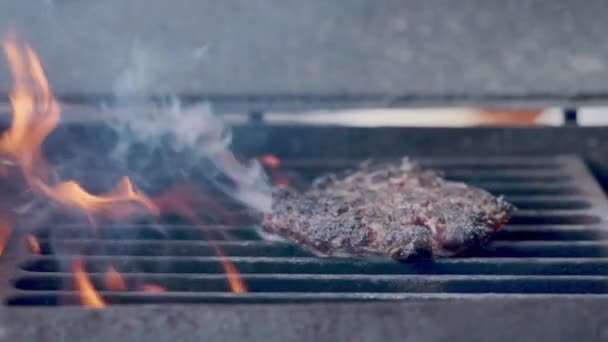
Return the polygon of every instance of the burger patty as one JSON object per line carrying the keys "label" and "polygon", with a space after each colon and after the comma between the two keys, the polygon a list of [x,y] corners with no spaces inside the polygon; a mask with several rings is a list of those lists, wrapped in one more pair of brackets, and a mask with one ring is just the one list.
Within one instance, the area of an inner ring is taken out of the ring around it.
{"label": "burger patty", "polygon": [[390,164],[365,163],[358,168],[343,175],[330,174],[316,179],[310,189],[303,192],[287,187],[276,188],[273,194],[272,212],[264,215],[263,229],[268,233],[296,241],[319,255],[330,256],[386,255],[395,259],[404,260],[421,257],[442,257],[455,255],[467,249],[487,242],[497,230],[507,222],[515,208],[501,197],[495,197],[484,190],[462,183],[445,180],[437,171],[423,169],[407,158],[400,163]]}

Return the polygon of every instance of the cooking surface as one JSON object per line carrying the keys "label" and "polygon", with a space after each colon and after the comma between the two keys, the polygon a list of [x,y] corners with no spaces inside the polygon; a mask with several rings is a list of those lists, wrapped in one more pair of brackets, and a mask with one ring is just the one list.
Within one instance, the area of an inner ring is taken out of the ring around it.
{"label": "cooking surface", "polygon": [[[319,259],[293,243],[265,241],[256,235],[256,220],[233,204],[230,220],[210,226],[207,232],[195,226],[169,220],[163,228],[140,225],[102,227],[96,236],[83,227],[59,223],[37,233],[43,255],[27,254],[27,244],[24,240],[13,253],[16,263],[3,266],[13,270],[4,295],[8,305],[70,305],[79,303],[69,266],[77,256],[64,251],[76,251],[84,256],[85,267],[107,304],[161,303],[290,302],[362,301],[426,298],[450,298],[546,296],[565,295],[596,296],[608,293],[608,243],[602,239],[608,234],[603,217],[607,203],[603,194],[581,161],[575,157],[512,158],[429,158],[420,160],[424,166],[444,170],[448,178],[468,182],[482,187],[496,194],[503,194],[521,209],[488,247],[458,258],[439,260],[433,263],[400,264],[387,259]],[[353,166],[359,161],[351,159],[325,161],[300,159],[283,161],[282,169],[268,169],[273,178],[285,178],[296,185],[304,186],[316,175]],[[231,293],[214,247],[215,244],[232,260],[242,275],[248,289],[248,293]],[[109,265],[113,265],[123,274],[130,291],[112,291],[104,288],[103,277]],[[143,284],[155,284],[163,287],[167,292],[149,294],[138,290]]]}

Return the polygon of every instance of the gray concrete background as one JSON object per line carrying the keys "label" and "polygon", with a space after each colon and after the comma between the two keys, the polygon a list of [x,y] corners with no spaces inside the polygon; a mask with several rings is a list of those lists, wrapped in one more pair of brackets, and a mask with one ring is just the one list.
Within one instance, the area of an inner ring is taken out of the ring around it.
{"label": "gray concrete background", "polygon": [[[490,102],[502,100],[554,104],[573,102],[605,102],[608,97],[608,19],[608,2],[599,0],[575,1],[413,0],[238,0],[207,1],[193,0],[88,0],[2,1],[0,5],[0,32],[15,31],[38,51],[56,92],[61,95],[112,95],[117,93],[202,94],[228,95],[342,96],[390,102],[400,97],[402,101],[470,99]],[[0,93],[6,93],[11,83],[4,63],[0,63]]]}

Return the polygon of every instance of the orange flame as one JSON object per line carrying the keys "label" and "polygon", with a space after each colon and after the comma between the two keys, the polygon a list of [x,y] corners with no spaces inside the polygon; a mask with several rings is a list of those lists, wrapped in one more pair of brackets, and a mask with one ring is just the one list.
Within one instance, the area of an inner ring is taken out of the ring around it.
{"label": "orange flame", "polygon": [[73,262],[73,271],[74,275],[75,287],[78,289],[81,303],[84,306],[96,308],[103,308],[107,306],[101,297],[95,289],[90,279],[85,270],[83,265],[82,260],[78,259]]}
{"label": "orange flame", "polygon": [[281,160],[277,157],[273,155],[265,155],[260,157],[259,158],[260,162],[264,165],[270,168],[271,175],[277,185],[286,186],[290,184],[290,180],[280,169],[281,164]]}
{"label": "orange flame", "polygon": [[229,286],[231,291],[235,293],[244,293],[248,292],[246,285],[239,272],[236,266],[231,261],[226,258],[218,247],[214,245],[215,251],[219,258],[225,273],[226,273]]}
{"label": "orange flame", "polygon": [[11,235],[12,234],[13,226],[11,222],[3,221],[1,222],[0,223],[0,254],[1,256]]}
{"label": "orange flame", "polygon": [[[211,197],[204,197],[192,191],[192,185],[184,182],[173,187],[164,193],[152,199],[153,204],[162,212],[172,212],[190,219],[195,218],[198,220],[198,216],[193,208],[207,208],[209,212],[213,212],[214,216],[218,216],[227,223],[235,225],[239,223],[234,216],[215,199]],[[223,231],[219,231],[225,239],[229,239],[231,235]]]}
{"label": "orange flame", "polygon": [[166,288],[156,284],[145,284],[140,287],[141,291],[149,293],[159,293],[166,292]]}
{"label": "orange flame", "polygon": [[51,91],[38,57],[29,46],[21,47],[14,39],[7,39],[3,45],[15,84],[10,96],[10,100],[13,108],[13,118],[12,125],[0,139],[0,151],[18,161],[28,180],[34,177],[46,180],[48,176],[46,161],[41,156],[41,147],[44,140],[56,127],[60,118],[60,106]]}
{"label": "orange flame", "polygon": [[281,164],[281,162],[279,158],[273,155],[264,155],[259,158],[260,161],[265,165],[272,168],[278,168]]}
{"label": "orange flame", "polygon": [[227,259],[219,247],[214,244],[211,244],[216,254],[219,258],[220,263],[223,269],[226,274],[227,279],[230,290],[235,293],[244,293],[248,292],[247,287],[238,270],[236,266],[233,262]]}
{"label": "orange flame", "polygon": [[[38,57],[28,45],[20,46],[14,39],[7,39],[3,45],[15,83],[10,98],[13,109],[13,121],[11,126],[0,138],[0,153],[18,164],[32,190],[43,195],[65,207],[76,209],[85,213],[92,223],[92,214],[99,214],[115,218],[122,218],[132,214],[137,206],[143,207],[156,216],[160,214],[159,206],[144,194],[136,190],[128,177],[124,177],[113,191],[100,195],[94,195],[85,190],[81,185],[73,181],[50,183],[48,164],[40,151],[45,140],[58,124],[61,116],[61,107],[51,91]],[[84,306],[102,307],[106,305],[96,292],[83,268],[81,260],[74,263],[75,280]],[[246,287],[237,270],[236,266],[226,259],[219,248],[213,245],[225,271],[232,291],[237,292],[246,292]],[[193,209],[178,203],[176,212],[184,214],[195,222],[199,221]]]}
{"label": "orange flame", "polygon": [[34,235],[30,234],[27,234],[26,236],[26,240],[29,246],[31,253],[38,255],[42,254],[41,253],[41,248],[39,242]]}
{"label": "orange flame", "polygon": [[111,265],[106,272],[104,277],[104,281],[105,287],[111,290],[118,291],[126,291],[128,287],[126,282],[120,273]]}
{"label": "orange flame", "polygon": [[69,181],[50,186],[38,181],[34,183],[38,189],[49,198],[65,206],[81,210],[89,214],[105,214],[114,218],[123,218],[131,214],[136,209],[128,204],[138,203],[149,210],[153,214],[158,215],[159,211],[152,201],[144,194],[136,190],[128,177],[124,177],[113,191],[107,193],[102,195],[93,195],[85,190],[77,183],[73,181]]}
{"label": "orange flame", "polygon": [[[182,186],[174,188],[175,189],[153,200],[155,204],[163,211],[168,212],[173,212],[186,218],[201,228],[205,228],[205,226],[198,216],[194,208],[196,203],[194,196],[188,188]],[[210,240],[211,245],[219,259],[223,269],[226,274],[229,286],[232,292],[239,293],[247,292],[247,288],[236,266],[229,260],[225,256],[219,247]]]}
{"label": "orange flame", "polygon": [[154,214],[158,212],[146,196],[135,190],[129,178],[124,177],[114,191],[104,195],[96,196],[83,189],[81,185],[73,181],[62,182],[54,185],[49,184],[48,170],[47,163],[41,153],[41,146],[50,133],[56,128],[60,119],[60,107],[58,102],[51,91],[38,57],[29,46],[21,47],[14,39],[7,39],[3,45],[15,83],[10,97],[13,110],[13,118],[12,125],[0,139],[0,152],[18,162],[28,182],[32,189],[65,206],[78,209],[84,211],[87,215],[99,213],[111,214],[112,217],[123,217],[133,212],[134,208],[125,204],[133,204],[138,203]]}

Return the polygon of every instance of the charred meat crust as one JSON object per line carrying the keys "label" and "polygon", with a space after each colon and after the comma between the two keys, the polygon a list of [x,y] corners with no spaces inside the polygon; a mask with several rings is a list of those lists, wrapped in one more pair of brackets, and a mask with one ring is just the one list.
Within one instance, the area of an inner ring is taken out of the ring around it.
{"label": "charred meat crust", "polygon": [[273,194],[273,211],[264,216],[263,228],[266,232],[294,240],[320,255],[333,256],[387,255],[397,260],[409,260],[421,257],[442,257],[455,255],[469,248],[488,242],[496,231],[507,222],[515,208],[501,197],[495,197],[481,189],[458,182],[446,181],[438,172],[423,169],[407,158],[399,164],[365,163],[358,168],[343,175],[330,174],[317,179],[309,190],[302,192],[286,187],[276,188]]}

